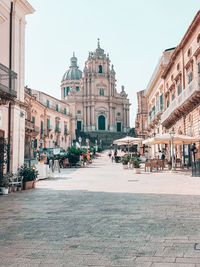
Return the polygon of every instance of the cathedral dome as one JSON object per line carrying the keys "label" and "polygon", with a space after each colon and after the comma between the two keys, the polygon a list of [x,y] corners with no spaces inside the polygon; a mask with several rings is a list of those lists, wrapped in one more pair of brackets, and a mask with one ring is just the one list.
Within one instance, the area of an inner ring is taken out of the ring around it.
{"label": "cathedral dome", "polygon": [[73,52],[73,56],[70,60],[71,64],[69,68],[65,73],[63,76],[62,81],[62,82],[66,80],[80,80],[82,77],[82,72],[77,65],[77,58],[76,58],[74,53]]}

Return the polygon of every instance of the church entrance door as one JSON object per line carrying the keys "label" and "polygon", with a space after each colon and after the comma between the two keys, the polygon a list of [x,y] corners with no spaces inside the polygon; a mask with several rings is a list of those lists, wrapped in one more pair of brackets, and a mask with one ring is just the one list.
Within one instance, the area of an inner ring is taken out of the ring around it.
{"label": "church entrance door", "polygon": [[105,130],[105,117],[102,115],[101,114],[98,118],[98,130]]}

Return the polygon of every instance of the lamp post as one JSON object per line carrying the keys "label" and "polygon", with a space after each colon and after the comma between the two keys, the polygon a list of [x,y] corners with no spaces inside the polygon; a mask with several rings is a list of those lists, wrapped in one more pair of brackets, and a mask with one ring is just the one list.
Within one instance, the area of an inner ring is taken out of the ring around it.
{"label": "lamp post", "polygon": [[174,131],[170,131],[169,135],[170,133],[171,143],[171,151],[172,165],[172,169],[170,170],[174,171],[175,170],[174,163],[174,142],[173,141],[175,132]]}
{"label": "lamp post", "polygon": [[95,142],[95,146],[96,152],[98,151],[97,140],[96,138]]}

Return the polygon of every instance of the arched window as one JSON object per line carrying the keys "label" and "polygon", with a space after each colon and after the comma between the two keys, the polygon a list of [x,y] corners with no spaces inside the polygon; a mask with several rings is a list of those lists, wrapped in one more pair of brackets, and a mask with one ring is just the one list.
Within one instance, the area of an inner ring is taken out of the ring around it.
{"label": "arched window", "polygon": [[99,73],[102,73],[102,65],[99,65]]}
{"label": "arched window", "polygon": [[102,88],[100,88],[99,93],[100,96],[104,96],[104,89]]}
{"label": "arched window", "polygon": [[98,130],[105,130],[105,116],[101,115],[98,117]]}

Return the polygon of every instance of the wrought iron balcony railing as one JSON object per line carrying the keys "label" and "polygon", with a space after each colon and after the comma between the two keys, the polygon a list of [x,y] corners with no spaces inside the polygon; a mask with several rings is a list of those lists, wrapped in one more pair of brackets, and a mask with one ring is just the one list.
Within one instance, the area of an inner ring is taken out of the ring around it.
{"label": "wrought iron balcony railing", "polygon": [[0,90],[1,98],[5,98],[7,99],[15,97],[17,97],[17,74],[13,71],[8,68],[2,64],[0,62]]}

